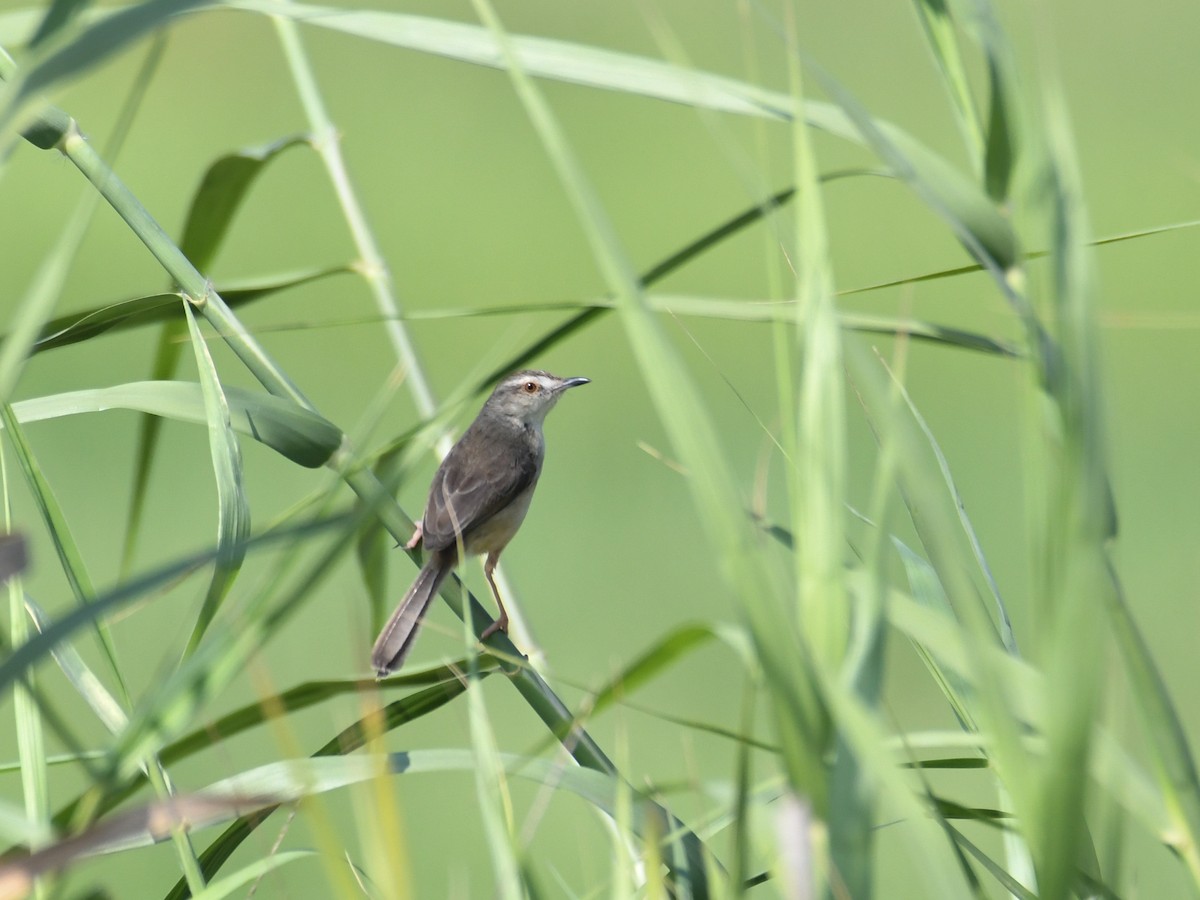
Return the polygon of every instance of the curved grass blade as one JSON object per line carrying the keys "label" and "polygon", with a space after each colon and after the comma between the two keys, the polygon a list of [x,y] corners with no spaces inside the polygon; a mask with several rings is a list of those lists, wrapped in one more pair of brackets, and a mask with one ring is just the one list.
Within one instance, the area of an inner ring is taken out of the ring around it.
{"label": "curved grass blade", "polygon": [[242,149],[221,157],[209,165],[193,197],[185,222],[180,248],[199,271],[207,271],[219,249],[236,213],[256,179],[270,162],[292,147],[310,145],[310,135],[298,134],[283,137],[262,146]]}
{"label": "curved grass blade", "polygon": [[[38,353],[87,340],[111,331],[121,331],[159,322],[182,322],[179,306],[182,295],[177,292],[166,292],[124,300],[79,312],[60,316],[46,322],[33,344],[31,352]],[[238,307],[291,288],[301,286],[333,275],[349,273],[353,270],[348,266],[334,266],[232,284],[221,292],[231,307]],[[0,344],[8,339],[6,335],[0,338]]]}
{"label": "curved grass blade", "polygon": [[206,594],[185,652],[190,655],[195,649],[231,586],[244,560],[245,542],[250,533],[250,507],[243,480],[243,470],[240,444],[234,431],[231,410],[206,343],[200,331],[189,303],[184,301],[186,317],[199,375],[218,499],[218,515],[217,558]]}
{"label": "curved grass blade", "polygon": [[[226,390],[233,428],[269,447],[299,465],[314,468],[324,465],[342,443],[342,432],[317,414],[294,403],[272,395],[231,387]],[[207,423],[201,386],[195,382],[130,382],[107,388],[87,389],[23,401],[12,407],[20,422],[40,421],[74,414],[96,412],[119,408],[139,411],[175,420],[199,424]]]}
{"label": "curved grass blade", "polygon": [[237,872],[217,882],[210,884],[199,893],[193,896],[192,900],[223,900],[234,892],[251,882],[256,882],[267,874],[291,862],[314,857],[316,852],[309,850],[295,850],[274,853],[246,866]]}

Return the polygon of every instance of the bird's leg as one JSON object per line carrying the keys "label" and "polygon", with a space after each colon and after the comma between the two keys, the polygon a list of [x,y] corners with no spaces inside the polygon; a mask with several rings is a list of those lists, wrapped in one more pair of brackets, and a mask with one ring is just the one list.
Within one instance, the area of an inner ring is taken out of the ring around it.
{"label": "bird's leg", "polygon": [[508,616],[501,599],[500,594],[493,578],[493,571],[498,562],[499,552],[488,553],[484,567],[484,572],[497,604],[500,615],[492,624],[488,626],[480,636],[480,642],[484,641],[499,630],[507,633],[508,625]]}
{"label": "bird's leg", "polygon": [[409,541],[404,545],[404,549],[411,550],[415,548],[421,540],[423,535],[423,519],[417,521],[415,529],[413,534]]}

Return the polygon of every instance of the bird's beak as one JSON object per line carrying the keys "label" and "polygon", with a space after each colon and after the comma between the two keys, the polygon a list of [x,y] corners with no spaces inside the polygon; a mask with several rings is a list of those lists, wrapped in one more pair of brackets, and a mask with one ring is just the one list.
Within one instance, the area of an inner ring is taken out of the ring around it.
{"label": "bird's beak", "polygon": [[571,377],[573,378],[564,379],[562,383],[562,389],[564,390],[568,388],[574,387],[590,383],[590,379],[583,377]]}

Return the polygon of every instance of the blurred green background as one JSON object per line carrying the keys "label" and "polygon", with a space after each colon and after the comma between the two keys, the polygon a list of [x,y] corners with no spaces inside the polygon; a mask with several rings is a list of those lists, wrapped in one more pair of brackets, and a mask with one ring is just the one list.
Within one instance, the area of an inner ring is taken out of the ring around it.
{"label": "blurred green background", "polygon": [[[314,29],[303,32],[351,171],[407,312],[599,298],[605,288],[548,161],[503,73]],[[565,698],[603,683],[659,636],[689,621],[731,621],[736,615],[615,316],[536,359],[536,366],[595,382],[562,403],[548,423],[548,461],[538,498],[504,566]],[[1194,738],[1200,731],[1197,680],[1200,406],[1196,302],[1200,232],[1183,229],[1097,250],[1109,439],[1121,530],[1115,553],[1129,599]],[[1200,203],[1200,88],[1195,51],[1200,7],[1071,2],[1001,4],[1029,96],[1061,88],[1069,113],[1096,237],[1196,219]],[[558,83],[544,88],[638,269],[642,270],[789,181],[788,128]],[[150,211],[176,236],[201,173],[218,155],[305,129],[272,26],[260,15],[216,10],[179,21],[115,168]],[[1021,633],[1028,628],[1021,365],[995,358],[914,344],[909,350],[906,383],[940,440]],[[509,30],[666,58],[786,90],[786,63],[771,4],[681,0],[595,3],[498,0],[497,8]],[[253,305],[241,317],[325,415],[352,435],[396,364],[363,283],[342,275]],[[910,4],[796,3],[801,43],[871,109],[961,164],[960,141]],[[217,283],[353,260],[353,247],[316,154],[299,147],[272,164],[257,184],[209,277]],[[782,489],[777,459],[760,474],[777,414],[770,329],[760,324],[663,317],[721,427],[747,497]],[[31,426],[28,432],[100,586],[116,579],[133,467],[137,417],[119,411]],[[878,177],[832,181],[825,191],[837,288],[845,290],[968,264],[964,251],[900,183]],[[371,635],[364,589],[347,562],[210,714],[305,680],[364,674]],[[487,896],[491,877],[469,775],[397,778],[417,896]],[[60,157],[19,146],[0,180],[0,327],[6,321],[86,186]],[[734,744],[623,706],[593,722],[593,732],[635,784],[686,778],[674,800],[682,813],[701,806],[701,782],[733,777]],[[143,569],[212,543],[217,519],[205,430],[167,423],[137,566]],[[554,310],[499,317],[414,319],[410,332],[439,398],[473,381],[566,315]],[[164,289],[165,275],[109,208],[100,208],[70,275],[59,313]],[[985,276],[975,275],[845,297],[844,309],[905,314],[1005,337],[1017,330]],[[145,329],[35,357],[20,384],[18,398],[148,378],[157,332]],[[744,686],[729,652],[711,645],[634,698],[647,708],[733,728],[739,721]],[[291,751],[309,752],[363,712],[356,701],[339,701],[223,745],[229,756],[173,768],[176,783],[192,788]],[[580,892],[608,870],[609,841],[597,819],[563,797],[542,811],[531,788],[519,800],[555,870]],[[772,296],[773,234],[758,226],[657,286],[661,292],[758,299]],[[196,579],[114,624],[118,646],[140,692],[162,671],[164,649],[182,645],[205,586]],[[103,148],[145,51],[138,45],[53,99]],[[321,481],[253,444],[244,451],[256,525],[263,526]],[[935,727],[950,721],[908,647],[893,642],[888,710],[899,728]],[[72,878],[120,886],[117,896],[160,896],[179,873],[167,846],[136,858],[93,861]],[[517,752],[536,747],[544,731],[508,685],[494,678],[483,688],[502,746]],[[29,592],[54,613],[72,604],[29,502],[17,501],[35,545]],[[388,737],[391,748],[467,745],[466,712],[456,706]],[[1130,854],[1144,896],[1172,896],[1181,874],[1149,843]],[[461,652],[459,623],[438,603],[413,659],[424,662]],[[862,504],[874,444],[851,404],[851,502]],[[819,136],[820,171],[878,164],[859,148]],[[367,445],[403,432],[418,416],[402,386]],[[275,896],[321,896],[305,863],[274,875]],[[469,3],[396,3],[390,9],[475,22]],[[415,517],[436,461],[431,456],[401,490],[401,503]],[[353,834],[354,797],[329,798],[329,812]],[[390,577],[398,599],[415,571],[398,553]],[[44,686],[70,712],[83,706],[47,672]],[[223,376],[248,384],[226,350],[212,346]],[[259,854],[277,838],[283,815],[255,836]],[[0,774],[0,797],[20,801],[19,778]],[[0,724],[0,759],[16,758],[15,738]],[[460,409],[458,428],[477,410],[475,399]],[[487,596],[476,564],[467,582]],[[287,843],[307,843],[302,820]],[[102,739],[81,711],[82,734]],[[899,880],[905,861],[884,855]],[[872,338],[886,357],[893,342]]]}

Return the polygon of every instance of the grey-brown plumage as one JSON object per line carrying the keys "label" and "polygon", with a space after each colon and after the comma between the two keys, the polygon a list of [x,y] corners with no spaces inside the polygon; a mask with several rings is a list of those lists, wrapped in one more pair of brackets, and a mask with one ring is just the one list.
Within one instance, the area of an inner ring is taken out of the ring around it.
{"label": "grey-brown plumage", "polygon": [[379,678],[399,668],[409,652],[426,611],[444,579],[458,562],[460,544],[468,555],[487,554],[484,570],[501,616],[481,635],[481,641],[497,630],[507,630],[507,615],[492,576],[499,555],[522,524],[541,471],[544,455],[543,420],[565,390],[589,382],[586,378],[563,379],[542,371],[525,370],[509,376],[499,383],[473,422],[443,461],[433,479],[424,515],[407,547],[414,548],[419,540],[430,555],[413,584],[378,637],[372,653],[372,663]]}

